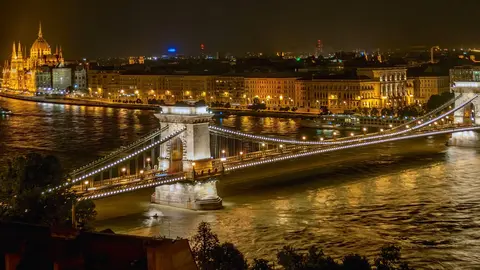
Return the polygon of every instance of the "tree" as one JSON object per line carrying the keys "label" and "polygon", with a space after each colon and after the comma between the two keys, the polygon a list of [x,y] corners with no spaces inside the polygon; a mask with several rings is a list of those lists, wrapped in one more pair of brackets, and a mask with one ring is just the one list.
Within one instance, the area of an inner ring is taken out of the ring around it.
{"label": "tree", "polygon": [[454,98],[454,93],[446,92],[443,93],[439,95],[432,95],[427,102],[426,106],[428,111],[431,111],[441,106],[453,98]]}
{"label": "tree", "polygon": [[352,254],[344,257],[342,261],[342,269],[345,270],[371,270],[372,268],[369,262],[366,257],[363,257],[357,254]]}
{"label": "tree", "polygon": [[365,115],[369,115],[370,110],[369,109],[365,107],[366,108],[362,108],[362,114]]}
{"label": "tree", "polygon": [[375,259],[375,265],[377,270],[409,270],[411,269],[406,262],[403,261],[401,257],[400,248],[394,245],[390,245],[382,248],[379,257]]}
{"label": "tree", "polygon": [[214,269],[219,270],[243,270],[248,268],[247,263],[242,253],[231,243],[224,243],[221,245],[216,247],[213,252],[213,261]]}
{"label": "tree", "polygon": [[80,214],[77,213],[76,218],[81,218],[85,226],[95,218],[94,203],[89,201],[78,203],[78,197],[74,192],[68,189],[53,189],[49,192],[44,192],[56,186],[62,185],[65,181],[62,167],[58,159],[53,156],[43,156],[39,154],[32,153],[25,156],[19,156],[13,159],[8,160],[6,165],[0,172],[0,202],[2,202],[1,219],[3,220],[48,225],[69,225],[72,223],[71,216],[72,204],[76,204],[76,208],[80,209]]}
{"label": "tree", "polygon": [[253,264],[250,269],[253,270],[273,270],[273,267],[270,265],[268,260],[262,259],[256,259],[255,257]]}
{"label": "tree", "polygon": [[284,246],[282,250],[280,250],[277,254],[277,261],[279,265],[283,266],[286,270],[290,270],[301,269],[302,266],[303,268],[303,262],[304,258],[302,254],[297,253],[297,252],[293,247],[289,246]]}
{"label": "tree", "polygon": [[197,229],[197,233],[193,237],[191,243],[193,256],[197,263],[197,266],[202,270],[213,269],[214,261],[213,262],[214,254],[215,250],[219,247],[219,241],[217,235],[213,233],[209,224],[205,222],[201,222]]}
{"label": "tree", "polygon": [[370,113],[371,113],[372,116],[378,116],[379,112],[379,110],[375,107],[373,108],[372,108]]}
{"label": "tree", "polygon": [[293,247],[285,246],[282,250],[277,253],[277,257],[278,263],[282,266],[287,270],[294,270],[327,269],[329,270],[340,269],[340,265],[334,261],[331,257],[324,255],[323,251],[320,250],[313,246],[309,248],[308,253],[304,254],[302,253],[298,253]]}
{"label": "tree", "polygon": [[77,203],[75,210],[75,214],[77,221],[77,226],[85,230],[89,230],[91,229],[90,224],[94,221],[97,214],[94,202],[91,200],[82,200]]}

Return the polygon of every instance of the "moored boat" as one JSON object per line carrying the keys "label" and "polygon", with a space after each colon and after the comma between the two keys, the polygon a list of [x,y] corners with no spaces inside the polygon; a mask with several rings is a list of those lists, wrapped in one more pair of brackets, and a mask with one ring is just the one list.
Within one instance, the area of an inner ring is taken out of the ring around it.
{"label": "moored boat", "polygon": [[0,107],[0,115],[8,115],[13,114],[11,113],[13,112],[8,109]]}

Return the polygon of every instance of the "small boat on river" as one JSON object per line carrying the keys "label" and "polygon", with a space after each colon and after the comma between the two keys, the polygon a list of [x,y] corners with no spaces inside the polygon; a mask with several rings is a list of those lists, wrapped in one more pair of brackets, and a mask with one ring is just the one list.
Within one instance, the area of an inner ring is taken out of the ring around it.
{"label": "small boat on river", "polygon": [[0,107],[0,115],[11,115],[12,113],[13,112],[8,109]]}

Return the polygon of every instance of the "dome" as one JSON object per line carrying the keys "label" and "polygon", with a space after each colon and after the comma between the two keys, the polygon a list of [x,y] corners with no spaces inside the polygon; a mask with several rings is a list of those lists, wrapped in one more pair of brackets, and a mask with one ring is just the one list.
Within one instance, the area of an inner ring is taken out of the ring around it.
{"label": "dome", "polygon": [[43,38],[42,29],[40,24],[38,35],[38,37],[33,44],[31,48],[30,53],[31,57],[38,57],[41,55],[49,55],[51,54],[51,50],[50,46],[47,41]]}
{"label": "dome", "polygon": [[51,51],[50,45],[47,42],[43,37],[38,37],[31,47],[31,51],[40,51],[44,52],[47,51]]}

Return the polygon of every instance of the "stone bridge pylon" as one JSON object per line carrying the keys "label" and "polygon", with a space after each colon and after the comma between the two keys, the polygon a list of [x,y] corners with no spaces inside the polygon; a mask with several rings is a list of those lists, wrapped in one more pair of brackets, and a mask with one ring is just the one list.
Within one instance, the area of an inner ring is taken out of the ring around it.
{"label": "stone bridge pylon", "polygon": [[204,210],[222,208],[222,199],[217,195],[216,182],[216,178],[211,178],[200,181],[195,181],[195,174],[202,175],[212,169],[212,159],[210,149],[210,137],[209,124],[212,118],[212,114],[208,112],[206,105],[200,104],[182,102],[171,106],[161,106],[162,111],[154,115],[159,119],[161,128],[167,127],[162,137],[163,138],[182,130],[184,131],[166,143],[160,146],[160,156],[158,159],[158,169],[170,173],[185,172],[188,180],[187,181],[157,186],[151,200],[154,203],[190,209]]}
{"label": "stone bridge pylon", "polygon": [[[462,77],[462,81],[456,81],[454,76],[452,76],[453,83],[452,84],[452,90],[455,95],[455,107],[456,107],[464,103],[478,95],[473,101],[462,109],[458,110],[454,113],[454,124],[465,124],[480,125],[480,82],[473,81],[474,76],[469,80],[463,81],[466,79]],[[461,132],[453,133],[452,136],[448,142],[448,145],[471,147],[480,147],[479,134],[475,131],[465,131]]]}
{"label": "stone bridge pylon", "polygon": [[164,170],[171,172],[191,172],[195,167],[195,171],[208,170],[211,166],[210,137],[209,128],[209,123],[212,118],[212,114],[207,111],[207,106],[200,106],[193,104],[184,103],[171,106],[161,106],[162,111],[154,115],[159,119],[161,128],[168,127],[162,136],[166,136],[184,128],[184,132],[160,147],[160,154],[158,168]]}

